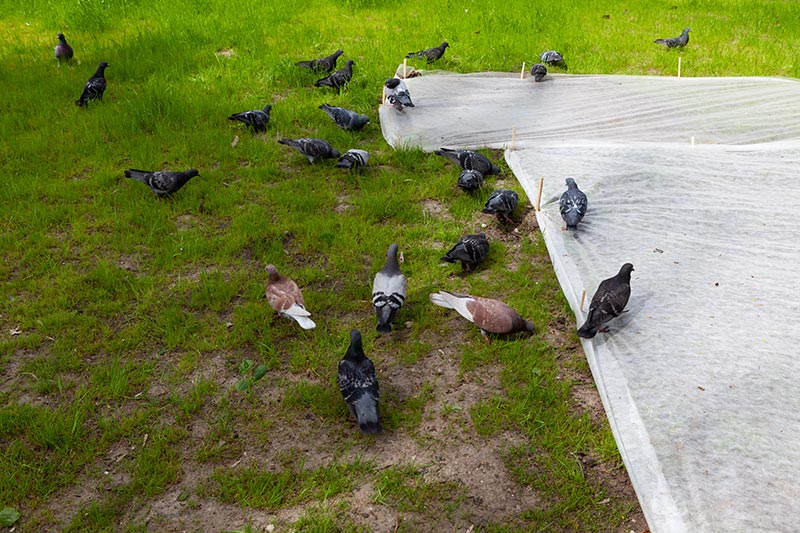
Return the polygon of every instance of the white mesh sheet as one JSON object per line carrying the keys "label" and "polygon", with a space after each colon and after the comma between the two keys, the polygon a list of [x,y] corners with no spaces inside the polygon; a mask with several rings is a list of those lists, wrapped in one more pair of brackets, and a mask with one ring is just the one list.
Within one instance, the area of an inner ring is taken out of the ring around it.
{"label": "white mesh sheet", "polygon": [[[582,342],[623,458],[653,532],[700,531],[794,531],[800,506],[800,329],[793,324],[799,313],[797,281],[800,264],[796,219],[800,209],[800,83],[782,79],[681,79],[608,76],[560,76],[541,84],[502,75],[430,75],[407,81],[416,107],[401,114],[381,108],[382,128],[391,144],[412,144],[430,150],[443,146],[505,146],[515,125],[515,149],[505,153],[507,161],[532,201],[537,197],[539,176],[544,178],[542,210],[537,214],[557,275],[579,323],[600,280],[615,274],[623,262],[634,263],[630,311],[611,324],[612,332]],[[578,232],[564,232],[557,204],[567,176],[573,176],[589,198],[589,211]],[[579,309],[582,289],[588,292],[583,312]],[[590,104],[600,94],[603,103]]]}

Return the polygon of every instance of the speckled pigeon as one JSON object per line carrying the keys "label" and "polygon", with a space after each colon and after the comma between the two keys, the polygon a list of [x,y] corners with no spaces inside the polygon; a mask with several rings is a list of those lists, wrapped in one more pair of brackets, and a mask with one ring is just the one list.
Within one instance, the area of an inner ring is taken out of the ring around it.
{"label": "speckled pigeon", "polygon": [[334,167],[339,168],[356,169],[366,165],[369,160],[369,155],[367,151],[359,149],[350,149],[339,157],[338,163]]}
{"label": "speckled pigeon", "polygon": [[443,56],[446,49],[449,45],[448,41],[443,41],[439,46],[432,48],[409,53],[404,57],[409,58],[415,58],[426,59],[429,64],[439,59]]}
{"label": "speckled pigeon", "polygon": [[535,64],[531,66],[530,73],[533,78],[535,82],[540,82],[544,79],[547,74],[547,70],[544,64]]}
{"label": "speckled pigeon", "polygon": [[252,110],[233,114],[228,117],[228,120],[237,121],[241,122],[252,128],[254,132],[265,131],[270,120],[271,105],[266,105],[262,110]]}
{"label": "speckled pigeon", "polygon": [[616,275],[601,282],[591,301],[589,310],[584,324],[576,331],[580,337],[589,339],[594,337],[599,330],[604,332],[608,330],[603,324],[620,315],[629,301],[631,291],[630,282],[631,273],[634,269],[632,264],[626,262]]}
{"label": "speckled pigeon", "polygon": [[500,170],[498,166],[492,163],[487,157],[480,153],[468,150],[458,150],[442,148],[433,152],[436,154],[445,157],[449,160],[467,170],[476,170],[480,172],[484,175],[499,174]]}
{"label": "speckled pigeon", "polygon": [[137,180],[142,182],[149,186],[152,191],[160,197],[166,195],[174,193],[180,189],[191,179],[199,175],[197,169],[191,169],[181,172],[159,171],[154,172],[134,169],[129,169],[124,172],[125,177]]}
{"label": "speckled pigeon", "polygon": [[278,143],[289,146],[297,150],[307,157],[310,163],[314,163],[318,159],[338,158],[340,154],[338,150],[334,148],[325,140],[316,138],[302,138],[294,140],[286,138],[281,138]]}
{"label": "speckled pigeon", "polygon": [[280,274],[274,265],[268,264],[266,267],[269,277],[268,284],[266,290],[266,296],[271,307],[281,315],[294,320],[304,329],[313,329],[317,326],[310,318],[310,313],[306,310],[304,300],[301,291],[294,281]]}
{"label": "speckled pigeon", "polygon": [[73,57],[74,53],[72,48],[67,42],[63,33],[58,33],[57,37],[60,43],[55,46],[54,51],[54,57],[60,61],[65,60],[69,62]]}
{"label": "speckled pigeon", "polygon": [[476,170],[466,169],[461,171],[460,176],[459,174],[457,184],[463,191],[476,191],[482,187],[484,179],[482,173]]}
{"label": "speckled pigeon", "polygon": [[353,329],[350,333],[350,344],[344,358],[339,362],[337,375],[337,379],[339,387],[349,411],[356,419],[362,432],[366,434],[378,434],[381,430],[378,401],[379,401],[379,387],[373,363],[364,354],[362,346],[362,337],[359,330]]}
{"label": "speckled pigeon", "polygon": [[549,50],[544,52],[540,54],[540,58],[545,64],[550,65],[564,65],[564,60],[562,54],[557,51],[553,50]]}
{"label": "speckled pigeon", "polygon": [[351,110],[345,108],[332,106],[327,104],[323,104],[318,107],[327,113],[335,122],[339,127],[346,130],[360,131],[365,125],[369,124],[369,117],[365,115],[361,115]]}
{"label": "speckled pigeon", "polygon": [[498,219],[505,220],[509,222],[513,222],[508,215],[513,212],[518,203],[519,197],[515,191],[507,189],[499,189],[492,192],[487,200],[485,207],[482,209],[482,213],[497,214]]}
{"label": "speckled pigeon", "polygon": [[689,36],[690,28],[686,27],[683,31],[680,36],[676,37],[655,40],[654,43],[661,44],[665,45],[668,48],[683,48],[689,41]]}
{"label": "speckled pigeon", "polygon": [[106,88],[106,80],[104,76],[104,70],[108,67],[108,63],[104,61],[99,64],[99,65],[95,73],[86,83],[82,93],[79,99],[74,102],[78,106],[88,106],[88,101],[98,99],[102,101],[103,95]]}
{"label": "speckled pigeon", "polygon": [[577,224],[581,222],[587,210],[588,204],[586,195],[578,187],[574,179],[570,177],[566,179],[567,190],[562,194],[559,205],[561,215],[565,222],[567,230],[573,229],[577,229]]}
{"label": "speckled pigeon", "polygon": [[463,270],[470,270],[487,256],[489,249],[489,243],[484,233],[463,236],[439,261],[453,263],[460,261]]}
{"label": "speckled pigeon", "polygon": [[377,331],[383,333],[391,332],[392,324],[398,311],[404,303],[406,292],[406,280],[399,267],[397,255],[398,245],[393,243],[388,248],[386,261],[384,267],[375,275],[372,291],[372,300],[377,319]]}
{"label": "speckled pigeon", "polygon": [[388,78],[384,85],[384,93],[388,102],[398,111],[402,111],[404,107],[415,107],[411,99],[410,94],[404,82],[397,78]]}
{"label": "speckled pigeon", "polygon": [[308,68],[317,72],[330,72],[335,68],[338,58],[343,54],[343,50],[339,49],[329,56],[323,58],[319,58],[307,61],[300,61],[294,64],[297,66]]}
{"label": "speckled pigeon", "polygon": [[348,60],[344,68],[336,71],[332,74],[324,78],[317,80],[314,85],[317,87],[329,87],[337,89],[340,89],[350,82],[352,75],[352,67],[354,64],[354,60]]}
{"label": "speckled pigeon", "polygon": [[533,323],[522,318],[517,311],[499,300],[474,296],[457,294],[442,290],[437,293],[431,293],[429,297],[431,302],[435,305],[455,310],[462,316],[474,324],[478,326],[484,339],[491,344],[488,333],[501,334],[510,334],[520,332],[532,332],[534,328]]}

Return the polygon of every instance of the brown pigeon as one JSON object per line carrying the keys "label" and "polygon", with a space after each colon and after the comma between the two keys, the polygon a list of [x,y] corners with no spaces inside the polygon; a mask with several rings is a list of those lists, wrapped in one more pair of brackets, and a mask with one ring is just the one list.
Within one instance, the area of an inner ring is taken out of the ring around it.
{"label": "brown pigeon", "polygon": [[266,296],[271,307],[280,314],[294,320],[304,329],[313,329],[317,325],[309,318],[310,314],[305,308],[305,304],[300,290],[296,283],[292,280],[279,274],[275,266],[271,264],[266,266],[266,270],[269,274],[269,280],[266,291]]}
{"label": "brown pigeon", "polygon": [[534,328],[533,323],[521,317],[513,308],[498,300],[474,296],[457,294],[442,290],[437,293],[430,293],[429,298],[432,303],[439,306],[456,310],[462,316],[479,327],[483,337],[491,344],[488,333],[501,334],[510,334],[524,331],[532,332]]}

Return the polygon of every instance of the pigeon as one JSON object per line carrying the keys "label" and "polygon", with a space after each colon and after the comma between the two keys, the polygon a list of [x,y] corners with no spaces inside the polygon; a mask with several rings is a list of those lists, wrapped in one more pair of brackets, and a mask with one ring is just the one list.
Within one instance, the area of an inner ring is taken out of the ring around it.
{"label": "pigeon", "polygon": [[310,313],[305,309],[305,305],[302,294],[296,283],[292,280],[283,276],[279,273],[274,265],[268,264],[266,267],[269,277],[268,284],[266,290],[266,296],[270,305],[275,311],[284,316],[293,319],[304,329],[313,329],[317,326],[310,318]]}
{"label": "pigeon", "polygon": [[530,73],[533,78],[535,82],[541,82],[547,74],[547,70],[544,64],[535,64],[531,66]]}
{"label": "pigeon", "polygon": [[463,236],[439,261],[453,263],[460,260],[463,270],[470,270],[487,256],[489,249],[489,243],[484,233]]}
{"label": "pigeon", "polygon": [[367,151],[359,149],[350,149],[339,157],[338,162],[334,167],[339,168],[356,169],[366,165],[369,159],[369,155]]}
{"label": "pigeon", "polygon": [[444,41],[437,47],[431,48],[409,53],[404,57],[409,58],[415,58],[426,59],[429,64],[439,59],[443,56],[446,49],[449,45],[448,41]]}
{"label": "pigeon", "polygon": [[485,207],[482,209],[482,213],[497,214],[498,219],[504,219],[509,222],[514,222],[510,219],[509,214],[514,211],[518,203],[519,197],[515,191],[506,189],[499,189],[492,192],[487,200]]}
{"label": "pigeon", "polygon": [[153,172],[133,169],[129,169],[124,172],[125,177],[137,180],[142,182],[149,186],[152,191],[160,197],[174,193],[183,187],[190,179],[199,175],[197,169],[192,169],[182,172],[158,171]]}
{"label": "pigeon", "polygon": [[88,102],[91,100],[98,99],[102,101],[103,95],[106,88],[106,80],[104,76],[104,70],[108,67],[108,63],[104,61],[99,64],[99,65],[95,73],[86,83],[79,99],[75,101],[75,104],[79,106],[88,106]]}
{"label": "pigeon", "polygon": [[359,330],[354,329],[350,331],[350,344],[344,357],[338,364],[337,381],[345,402],[350,412],[356,419],[362,432],[366,434],[378,434],[381,430],[378,405],[379,395],[379,386],[372,361],[365,356],[362,346],[362,337]]}
{"label": "pigeon", "polygon": [[294,64],[297,66],[305,67],[317,72],[331,72],[335,67],[339,56],[343,54],[343,50],[339,49],[329,56],[308,61],[300,61]]}
{"label": "pigeon", "polygon": [[54,51],[54,57],[60,61],[65,59],[69,62],[73,57],[74,53],[72,48],[67,42],[63,33],[58,33],[57,37],[60,43],[55,46]]}
{"label": "pigeon", "polygon": [[480,153],[468,150],[457,150],[442,148],[433,152],[436,154],[445,157],[454,163],[460,165],[462,169],[469,170],[476,170],[480,172],[484,175],[499,174],[500,170],[498,166],[493,164],[487,157]]}
{"label": "pigeon", "polygon": [[384,93],[388,102],[398,111],[402,111],[404,107],[415,107],[412,101],[407,88],[403,81],[397,78],[388,78],[384,85]]}
{"label": "pigeon", "polygon": [[577,229],[577,224],[581,222],[587,210],[587,196],[578,187],[573,178],[566,178],[566,184],[568,188],[561,196],[559,205],[561,215],[565,222],[567,230],[573,229]]}
{"label": "pigeon", "polygon": [[334,148],[325,140],[316,138],[301,138],[296,140],[281,138],[278,143],[292,147],[299,151],[308,158],[309,162],[313,164],[318,159],[338,158],[340,154],[338,150]]}
{"label": "pigeon", "polygon": [[346,108],[331,106],[327,104],[323,104],[318,107],[327,113],[341,129],[345,130],[360,131],[365,125],[369,124],[369,117],[357,113]]}
{"label": "pigeon", "polygon": [[491,344],[488,333],[501,334],[508,334],[526,331],[531,333],[534,328],[533,323],[523,318],[512,308],[499,300],[453,293],[442,290],[437,293],[430,293],[429,298],[432,303],[439,306],[455,310],[462,316],[480,328],[482,335],[487,342]]}
{"label": "pigeon", "polygon": [[540,54],[540,58],[545,64],[550,65],[565,65],[564,60],[562,54],[554,50],[549,50],[551,51],[546,51]]}
{"label": "pigeon", "polygon": [[591,301],[588,314],[584,323],[577,332],[580,337],[589,339],[594,337],[598,331],[608,331],[604,324],[622,313],[630,298],[630,279],[631,273],[634,269],[632,264],[626,262],[616,275],[601,282]]}
{"label": "pigeon", "polygon": [[690,28],[686,27],[683,31],[680,36],[676,37],[655,40],[654,43],[661,44],[665,45],[668,48],[683,48],[687,44],[689,40],[689,36]]}
{"label": "pigeon", "polygon": [[243,123],[252,128],[254,132],[265,131],[270,120],[271,105],[266,105],[262,110],[252,110],[233,114],[228,117],[228,120],[238,121]]}
{"label": "pigeon", "polygon": [[352,67],[354,64],[354,60],[348,60],[344,68],[336,71],[332,74],[324,78],[317,80],[314,85],[317,87],[321,87],[325,86],[337,89],[340,89],[350,82],[352,75]]}
{"label": "pigeon", "polygon": [[460,188],[465,191],[476,191],[482,187],[484,179],[482,173],[476,170],[469,169],[461,170],[457,183]]}
{"label": "pigeon", "polygon": [[372,291],[372,300],[377,319],[377,331],[383,333],[391,331],[393,321],[398,311],[404,302],[406,291],[406,280],[399,268],[397,256],[398,245],[393,243],[388,248],[386,261],[384,267],[375,275]]}

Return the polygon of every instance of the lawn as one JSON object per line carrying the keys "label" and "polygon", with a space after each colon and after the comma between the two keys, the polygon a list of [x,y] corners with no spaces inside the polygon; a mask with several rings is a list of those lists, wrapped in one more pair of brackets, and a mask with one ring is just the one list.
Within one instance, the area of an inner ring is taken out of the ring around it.
{"label": "lawn", "polygon": [[[0,226],[0,280],[0,506],[18,511],[17,531],[266,531],[271,524],[283,531],[405,531],[475,529],[495,531],[642,531],[647,528],[619,456],[528,200],[497,152],[485,151],[504,171],[473,196],[456,188],[457,170],[443,158],[413,150],[392,150],[382,139],[377,113],[383,83],[409,51],[451,43],[437,68],[458,71],[516,71],[548,48],[562,51],[572,73],[675,75],[678,55],[651,42],[691,26],[690,43],[681,53],[683,76],[766,75],[798,77],[800,4],[791,1],[549,2],[451,2],[311,1],[293,6],[267,1],[0,0],[0,81],[6,92],[0,122]],[[352,327],[363,331],[365,351],[377,367],[384,432],[377,436],[362,435],[348,413],[336,384],[336,365],[345,352]],[[428,293],[441,289],[497,297],[535,323],[533,337],[497,338],[487,345],[473,325],[428,302]],[[409,288],[393,332],[378,336],[371,306],[371,282],[392,242],[398,243]],[[272,311],[265,298],[268,262],[299,283],[317,329],[306,331]],[[276,142],[280,138],[321,137],[342,151],[357,147],[370,151],[370,164],[364,171],[350,172],[317,163]],[[327,55],[339,48],[355,63],[353,80],[342,93],[312,86],[317,76],[293,63]],[[192,166],[201,173],[171,198],[158,199],[143,184],[123,177],[127,168],[186,170]],[[438,260],[460,236],[483,231],[491,242],[489,258],[473,273]],[[511,225],[479,212],[493,188],[514,188],[522,198]],[[360,132],[342,131],[317,107],[324,102],[368,114],[372,123]],[[105,99],[80,109],[73,103],[100,61],[109,62]],[[272,103],[272,120],[265,134],[253,134],[226,116]],[[72,65],[60,65],[52,56],[61,31],[76,51]]]}

